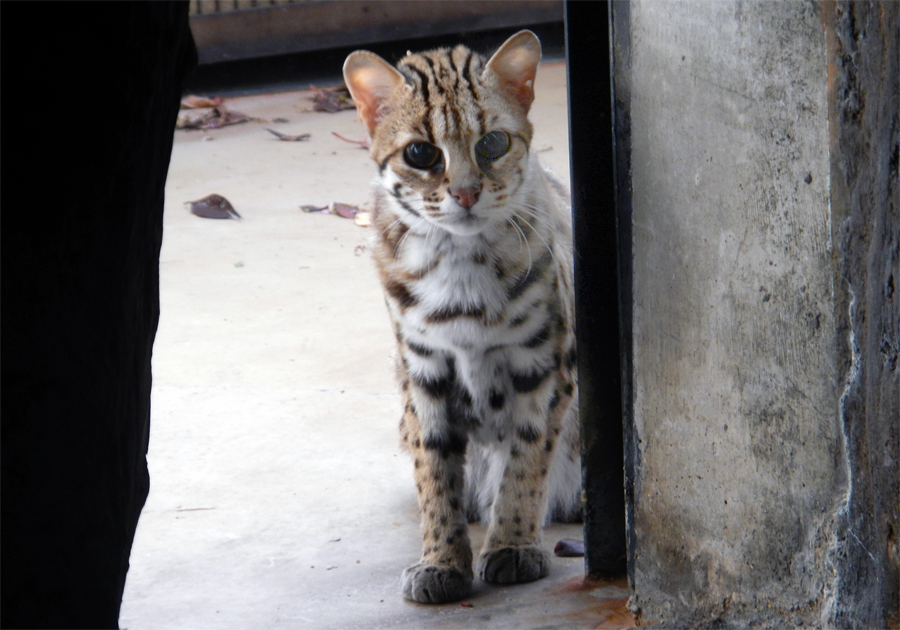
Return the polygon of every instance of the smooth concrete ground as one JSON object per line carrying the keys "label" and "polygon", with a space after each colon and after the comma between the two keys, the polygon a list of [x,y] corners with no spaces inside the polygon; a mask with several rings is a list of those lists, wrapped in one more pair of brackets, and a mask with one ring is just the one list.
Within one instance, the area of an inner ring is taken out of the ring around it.
{"label": "smooth concrete ground", "polygon": [[[227,106],[261,120],[210,131],[177,131],[167,187],[164,240],[161,256],[161,319],[154,349],[152,415],[149,457],[151,492],[138,527],[119,625],[130,630],[313,628],[614,628],[631,620],[623,613],[624,585],[582,584],[583,559],[554,558],[551,576],[534,584],[497,588],[477,581],[468,605],[421,606],[404,601],[398,592],[401,569],[418,559],[420,544],[411,463],[398,447],[397,428],[401,409],[392,371],[393,337],[366,243],[369,231],[335,215],[303,213],[301,204],[365,203],[374,167],[365,151],[330,135],[334,131],[352,139],[365,136],[354,110],[331,114],[309,112],[311,91],[229,98]],[[565,66],[557,62],[540,68],[532,117],[536,130],[533,149],[564,178],[568,179]],[[190,214],[184,203],[214,193],[227,197],[244,220],[205,220]],[[581,538],[580,525],[553,525],[545,532],[548,550],[561,538]],[[289,134],[311,133],[307,142],[281,142],[266,131],[267,127]],[[478,525],[471,529],[477,547],[485,530]]]}

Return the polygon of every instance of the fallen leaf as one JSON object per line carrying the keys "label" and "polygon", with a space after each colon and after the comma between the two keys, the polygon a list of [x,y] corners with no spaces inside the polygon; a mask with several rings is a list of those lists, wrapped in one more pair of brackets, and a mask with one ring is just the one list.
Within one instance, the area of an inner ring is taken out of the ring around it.
{"label": "fallen leaf", "polygon": [[330,212],[329,206],[320,207],[313,205],[301,205],[300,207],[304,212],[311,213],[315,212],[320,213],[326,213]]}
{"label": "fallen leaf", "polygon": [[316,92],[313,98],[313,110],[334,113],[342,110],[353,109],[356,107],[346,86],[342,85],[334,88],[326,88],[320,89],[310,84],[310,88]]}
{"label": "fallen leaf", "polygon": [[223,101],[221,97],[216,96],[212,97],[207,97],[192,95],[190,95],[181,100],[180,107],[186,109],[195,109],[211,107],[213,108],[221,106]]}
{"label": "fallen leaf", "polygon": [[176,122],[176,129],[215,129],[230,125],[247,122],[253,119],[245,114],[233,110],[229,110],[222,104],[213,108],[208,112],[196,117],[186,116],[179,117]]}
{"label": "fallen leaf", "polygon": [[461,607],[469,608],[473,608],[474,606],[470,603],[466,601],[460,602],[460,604]]}
{"label": "fallen leaf", "polygon": [[242,219],[227,199],[217,194],[212,194],[199,200],[187,202],[185,204],[190,206],[191,213],[202,218],[223,219]]}
{"label": "fallen leaf", "polygon": [[559,557],[583,557],[585,553],[584,545],[583,541],[571,539],[561,539],[556,543],[554,550],[554,554]]}
{"label": "fallen leaf", "polygon": [[297,135],[290,135],[279,132],[269,128],[265,129],[276,136],[279,140],[286,141],[303,141],[307,140],[312,136],[309,133]]}
{"label": "fallen leaf", "polygon": [[332,135],[346,142],[359,145],[363,149],[370,149],[370,139],[367,137],[361,140],[355,140],[349,139],[335,132],[332,132]]}
{"label": "fallen leaf", "polygon": [[359,208],[346,204],[335,202],[332,206],[332,212],[344,218],[354,218],[359,211]]}

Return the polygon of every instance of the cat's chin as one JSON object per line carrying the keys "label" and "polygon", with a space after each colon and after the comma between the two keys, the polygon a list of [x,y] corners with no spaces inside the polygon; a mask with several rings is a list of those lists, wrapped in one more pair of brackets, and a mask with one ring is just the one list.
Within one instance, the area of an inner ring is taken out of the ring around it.
{"label": "cat's chin", "polygon": [[470,214],[453,220],[442,221],[437,225],[448,232],[457,236],[474,236],[479,234],[487,227],[488,223],[486,219]]}

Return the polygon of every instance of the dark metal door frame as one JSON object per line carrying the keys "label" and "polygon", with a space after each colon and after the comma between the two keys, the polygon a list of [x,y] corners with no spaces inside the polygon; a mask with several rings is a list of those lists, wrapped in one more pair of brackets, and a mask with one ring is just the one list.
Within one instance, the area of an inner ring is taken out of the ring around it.
{"label": "dark metal door frame", "polygon": [[625,42],[626,32],[610,37],[616,26],[627,26],[628,3],[603,2],[567,1],[565,5],[566,50],[568,78],[571,184],[574,227],[576,314],[585,511],[586,571],[588,578],[622,574],[632,563],[627,561],[626,504],[630,505],[633,458],[629,440],[631,421],[631,237],[627,100],[615,90],[612,67],[622,56],[613,54],[612,41]]}

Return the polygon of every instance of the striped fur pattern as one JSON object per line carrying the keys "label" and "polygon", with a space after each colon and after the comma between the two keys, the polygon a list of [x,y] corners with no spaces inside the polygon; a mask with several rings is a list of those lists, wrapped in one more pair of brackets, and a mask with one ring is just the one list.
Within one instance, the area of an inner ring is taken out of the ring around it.
{"label": "striped fur pattern", "polygon": [[402,584],[406,598],[427,604],[454,601],[469,594],[474,574],[467,522],[471,517],[490,524],[475,567],[483,580],[495,583],[527,582],[548,574],[550,557],[542,548],[541,529],[547,517],[570,521],[580,517],[580,460],[577,418],[570,209],[566,189],[529,151],[533,128],[527,118],[540,51],[538,39],[528,30],[514,35],[488,60],[462,46],[406,56],[395,67],[365,50],[353,53],[345,64],[345,79],[372,138],[371,155],[377,166],[373,227],[375,231],[374,256],[397,339],[404,410],[400,426],[402,443],[412,454],[424,538],[422,559],[403,573]]}

